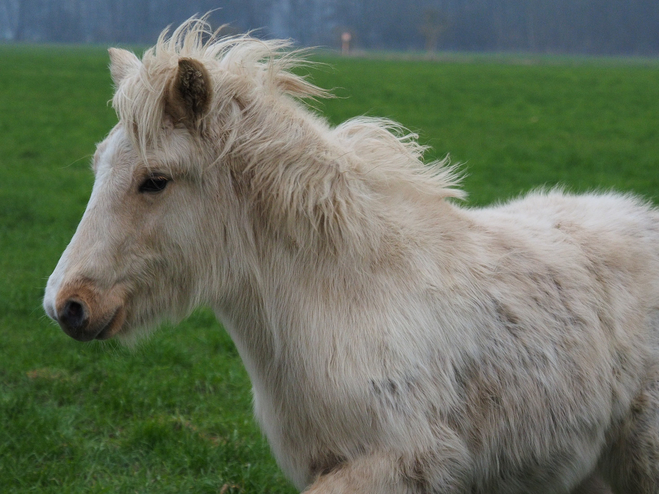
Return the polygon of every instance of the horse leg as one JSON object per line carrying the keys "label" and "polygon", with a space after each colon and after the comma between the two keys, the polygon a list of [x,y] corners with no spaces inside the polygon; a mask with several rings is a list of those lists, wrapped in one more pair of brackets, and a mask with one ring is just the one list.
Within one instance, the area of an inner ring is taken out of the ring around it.
{"label": "horse leg", "polygon": [[[436,462],[437,457],[424,457],[417,461],[408,461],[394,456],[373,454],[375,455],[365,456],[342,464],[330,472],[322,475],[306,490],[304,494],[417,494],[431,492],[446,494],[465,492],[465,488],[455,470],[462,470],[461,464],[457,458],[445,458],[446,462]],[[428,461],[433,462],[433,467],[428,469]]]}
{"label": "horse leg", "polygon": [[330,472],[322,475],[306,490],[304,494],[356,494],[360,493],[367,494],[407,494],[411,493],[406,487],[397,469],[385,458],[374,456],[360,458],[350,462],[342,464]]}
{"label": "horse leg", "polygon": [[659,377],[649,383],[636,399],[633,404],[628,418],[621,426],[617,440],[603,460],[601,471],[609,480],[614,492],[618,494],[659,494]]}

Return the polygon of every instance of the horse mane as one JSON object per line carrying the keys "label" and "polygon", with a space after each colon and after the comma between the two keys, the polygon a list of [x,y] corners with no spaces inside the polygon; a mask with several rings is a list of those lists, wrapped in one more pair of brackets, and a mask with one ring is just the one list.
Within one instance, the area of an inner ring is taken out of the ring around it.
{"label": "horse mane", "polygon": [[[333,128],[300,100],[331,97],[331,93],[314,85],[304,77],[293,72],[297,68],[314,64],[304,58],[304,51],[291,49],[291,41],[257,39],[248,34],[224,37],[211,30],[205,16],[187,20],[170,35],[168,29],[162,32],[155,46],[145,52],[140,66],[125,77],[115,90],[113,105],[120,119],[124,122],[138,150],[146,160],[148,150],[161,144],[165,111],[163,103],[168,84],[176,72],[179,60],[183,58],[195,59],[204,65],[211,79],[213,95],[208,112],[202,122],[202,133],[221,144],[216,144],[215,164],[224,161],[244,163],[239,175],[249,178],[249,188],[254,202],[261,205],[271,224],[287,224],[289,229],[299,229],[299,215],[307,216],[315,230],[327,230],[340,223],[345,224],[347,211],[355,212],[357,195],[385,194],[393,190],[412,196],[428,196],[436,198],[464,198],[465,194],[457,188],[460,178],[447,159],[427,164],[422,159],[426,148],[418,143],[418,136],[389,119],[361,117],[351,119]],[[335,237],[343,234],[327,232]]]}

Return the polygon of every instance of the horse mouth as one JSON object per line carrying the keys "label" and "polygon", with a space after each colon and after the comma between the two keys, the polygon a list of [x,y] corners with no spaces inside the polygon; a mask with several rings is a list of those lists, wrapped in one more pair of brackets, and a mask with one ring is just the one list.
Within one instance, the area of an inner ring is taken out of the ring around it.
{"label": "horse mouth", "polygon": [[111,338],[118,334],[121,330],[124,324],[126,317],[126,312],[123,307],[119,307],[110,318],[109,320],[100,330],[93,339],[102,340],[106,340]]}

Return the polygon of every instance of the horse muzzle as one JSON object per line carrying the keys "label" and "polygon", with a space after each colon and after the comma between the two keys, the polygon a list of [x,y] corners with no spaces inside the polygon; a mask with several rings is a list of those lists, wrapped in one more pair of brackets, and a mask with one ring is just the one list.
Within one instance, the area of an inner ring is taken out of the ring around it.
{"label": "horse muzzle", "polygon": [[118,289],[102,292],[95,288],[94,284],[86,280],[73,283],[69,283],[58,290],[54,303],[44,302],[44,306],[48,316],[57,321],[66,334],[79,341],[84,341],[109,339],[121,331],[126,318],[125,305]]}

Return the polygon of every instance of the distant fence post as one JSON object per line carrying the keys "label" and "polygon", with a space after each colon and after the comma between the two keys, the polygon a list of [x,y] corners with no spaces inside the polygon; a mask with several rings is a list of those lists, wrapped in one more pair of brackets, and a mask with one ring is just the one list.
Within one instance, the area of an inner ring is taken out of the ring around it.
{"label": "distant fence post", "polygon": [[341,36],[342,46],[342,54],[345,55],[349,54],[350,48],[350,44],[352,37],[351,33],[346,31],[344,32],[343,32]]}

